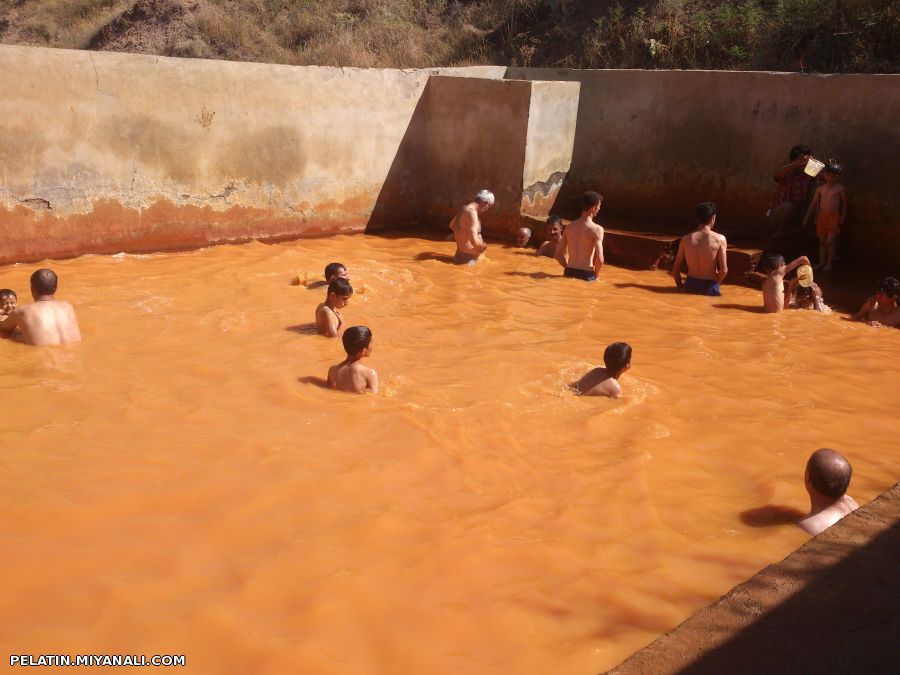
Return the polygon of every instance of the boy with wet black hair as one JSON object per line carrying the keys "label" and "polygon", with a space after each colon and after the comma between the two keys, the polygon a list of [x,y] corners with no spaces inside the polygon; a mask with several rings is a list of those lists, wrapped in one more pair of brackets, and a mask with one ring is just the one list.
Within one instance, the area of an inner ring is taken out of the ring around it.
{"label": "boy with wet black hair", "polygon": [[825,272],[832,270],[837,248],[837,239],[846,218],[847,203],[846,194],[843,186],[837,182],[842,170],[842,166],[833,160],[829,160],[822,172],[825,183],[816,190],[807,210],[802,224],[806,226],[812,214],[818,209],[816,220],[816,231],[819,241],[819,261],[815,269],[823,268]]}
{"label": "boy with wet black hair", "polygon": [[354,326],[347,329],[343,334],[342,341],[347,357],[344,361],[329,368],[327,379],[328,385],[332,388],[342,391],[361,394],[370,391],[374,394],[378,394],[379,388],[378,375],[374,369],[364,366],[360,363],[361,359],[371,355],[373,338],[370,328],[363,326]]}
{"label": "boy with wet black hair", "polygon": [[858,503],[846,494],[852,474],[852,466],[840,453],[828,448],[822,448],[815,451],[808,460],[804,480],[811,504],[810,513],[798,522],[799,526],[811,535],[817,535],[859,507]]}
{"label": "boy with wet black hair", "polygon": [[778,253],[768,253],[761,259],[760,269],[768,275],[762,284],[764,311],[768,313],[776,313],[784,310],[785,300],[784,276],[801,265],[810,265],[807,256],[801,256],[789,264],[785,264],[785,259]]}
{"label": "boy with wet black hair", "polygon": [[590,396],[604,396],[615,399],[621,397],[623,393],[622,389],[618,381],[619,377],[631,368],[632,348],[626,343],[616,342],[609,345],[604,352],[604,361],[605,367],[592,369],[573,386],[579,394]]}
{"label": "boy with wet black hair", "polygon": [[316,308],[316,326],[319,334],[328,337],[337,337],[342,333],[343,319],[339,310],[347,306],[353,293],[353,289],[348,281],[339,277],[334,279],[329,283],[326,300]]}
{"label": "boy with wet black hair", "polygon": [[892,327],[900,327],[900,305],[898,305],[898,293],[900,293],[900,281],[894,277],[886,277],[877,284],[876,294],[867,300],[856,314],[851,315],[851,319],[858,321],[864,321],[874,325],[882,325]]}
{"label": "boy with wet black hair", "polygon": [[4,319],[12,313],[16,309],[17,303],[17,295],[12,289],[0,289],[0,320]]}
{"label": "boy with wet black hair", "polygon": [[346,268],[343,264],[336,262],[332,262],[325,267],[324,274],[325,280],[328,284],[335,279],[340,278],[349,281],[350,279]]}

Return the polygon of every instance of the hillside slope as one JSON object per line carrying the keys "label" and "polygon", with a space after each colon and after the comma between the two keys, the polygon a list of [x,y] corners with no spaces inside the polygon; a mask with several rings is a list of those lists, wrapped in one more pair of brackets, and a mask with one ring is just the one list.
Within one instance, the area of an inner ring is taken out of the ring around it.
{"label": "hillside slope", "polygon": [[888,0],[662,0],[607,2],[579,0],[0,0],[0,43],[135,52],[175,56],[283,63],[375,67],[414,67],[484,64],[593,68],[684,68],[801,70],[816,72],[897,72],[900,61],[900,4]]}

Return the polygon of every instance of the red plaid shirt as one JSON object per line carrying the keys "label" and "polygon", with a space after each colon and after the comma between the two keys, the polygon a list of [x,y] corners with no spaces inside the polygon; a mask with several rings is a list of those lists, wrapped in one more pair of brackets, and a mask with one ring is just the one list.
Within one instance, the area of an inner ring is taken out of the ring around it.
{"label": "red plaid shirt", "polygon": [[796,170],[782,177],[774,178],[777,184],[775,193],[772,201],[771,208],[773,208],[784,202],[789,201],[793,203],[800,209],[806,209],[811,199],[810,186],[816,180],[800,170]]}

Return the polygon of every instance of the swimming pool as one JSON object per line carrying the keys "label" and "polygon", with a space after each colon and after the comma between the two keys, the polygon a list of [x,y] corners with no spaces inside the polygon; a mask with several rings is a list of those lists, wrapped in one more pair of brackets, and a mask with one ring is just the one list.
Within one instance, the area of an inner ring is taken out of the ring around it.
{"label": "swimming pool", "polygon": [[[805,311],[766,316],[746,310],[761,305],[759,291],[729,285],[721,299],[674,294],[669,275],[607,267],[595,285],[561,278],[555,261],[492,245],[487,260],[466,269],[445,264],[453,244],[422,239],[355,236],[267,245],[256,243],[173,254],[90,256],[51,264],[60,276],[59,297],[75,304],[84,337],[82,345],[36,349],[0,340],[4,396],[3,515],[1,642],[8,653],[181,653],[195,672],[595,672],[613,665],[765,565],[779,560],[807,539],[793,526],[755,528],[741,522],[741,512],[771,503],[807,508],[802,469],[811,450],[825,445],[843,452],[855,466],[850,493],[863,504],[896,480],[899,334]],[[320,338],[308,325],[325,290],[289,285],[293,276],[315,277],[333,259],[347,264],[356,293],[344,313],[348,323],[371,326],[384,395],[360,397],[324,390],[312,381],[343,357],[339,341]],[[599,362],[605,345],[618,339],[634,346],[633,369],[621,380],[627,397],[618,401],[574,397],[565,385]],[[0,287],[13,287],[25,302],[28,276],[41,264],[0,268]]]}

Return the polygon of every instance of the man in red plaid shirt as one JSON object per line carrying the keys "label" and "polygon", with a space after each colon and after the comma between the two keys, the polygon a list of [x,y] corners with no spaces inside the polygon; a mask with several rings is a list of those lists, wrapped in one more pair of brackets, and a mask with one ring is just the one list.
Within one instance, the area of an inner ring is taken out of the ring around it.
{"label": "man in red plaid shirt", "polygon": [[790,162],[773,173],[773,177],[776,183],[776,189],[768,214],[774,237],[783,236],[786,230],[799,228],[802,218],[805,213],[811,198],[811,186],[815,180],[803,171],[811,155],[810,149],[804,145],[795,145],[790,152]]}

